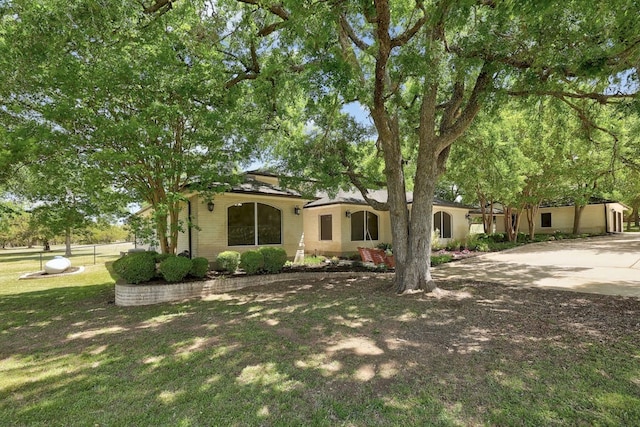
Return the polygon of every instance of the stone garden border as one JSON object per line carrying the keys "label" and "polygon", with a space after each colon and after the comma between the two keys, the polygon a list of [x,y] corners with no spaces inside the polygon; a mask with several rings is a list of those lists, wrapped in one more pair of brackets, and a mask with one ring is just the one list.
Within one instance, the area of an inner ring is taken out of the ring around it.
{"label": "stone garden border", "polygon": [[140,306],[198,298],[203,298],[210,295],[224,293],[249,287],[296,280],[318,280],[328,278],[349,278],[384,275],[391,274],[376,272],[298,272],[292,273],[265,275],[257,275],[241,277],[222,277],[205,281],[185,282],[170,284],[128,284],[118,281],[115,286],[115,305],[124,307]]}

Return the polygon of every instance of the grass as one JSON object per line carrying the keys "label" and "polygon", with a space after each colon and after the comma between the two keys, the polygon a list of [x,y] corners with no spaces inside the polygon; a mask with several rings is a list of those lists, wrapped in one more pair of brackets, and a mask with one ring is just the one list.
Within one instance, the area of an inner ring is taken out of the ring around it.
{"label": "grass", "polygon": [[307,265],[316,265],[323,264],[327,258],[323,256],[318,256],[308,255],[304,257],[304,264]]}
{"label": "grass", "polygon": [[451,262],[454,258],[451,254],[440,254],[436,255],[433,255],[430,257],[431,261],[431,266],[436,266],[445,263]]}
{"label": "grass", "polygon": [[633,223],[631,223],[630,227],[626,222],[623,228],[625,231],[626,232],[640,232],[640,227],[635,226],[635,224]]}
{"label": "grass", "polygon": [[104,265],[95,265],[81,275],[15,282],[11,273],[0,276],[0,425],[35,426],[63,425],[158,426],[235,425],[306,426],[433,425],[448,426],[491,425],[640,425],[640,300],[465,283],[441,283],[447,290],[438,297],[419,294],[400,297],[393,295],[388,278],[369,278],[274,284],[216,296],[207,300],[131,308],[115,307],[113,280]]}

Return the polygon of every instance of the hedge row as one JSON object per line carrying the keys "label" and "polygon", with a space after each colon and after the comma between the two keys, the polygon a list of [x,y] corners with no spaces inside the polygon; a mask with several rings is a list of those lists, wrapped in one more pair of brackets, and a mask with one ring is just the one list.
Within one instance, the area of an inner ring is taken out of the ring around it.
{"label": "hedge row", "polygon": [[[122,279],[131,284],[137,284],[147,282],[157,277],[162,277],[168,282],[178,282],[189,276],[200,278],[206,277],[209,267],[208,259],[202,257],[191,259],[170,254],[159,254],[153,251],[132,253],[115,261],[113,265],[114,270]],[[265,273],[278,273],[282,271],[287,259],[287,255],[285,249],[274,247],[263,247],[256,250],[251,250],[241,254],[234,251],[223,251],[216,258],[218,269],[234,274],[240,266],[249,275]]]}
{"label": "hedge row", "polygon": [[205,277],[209,268],[209,264],[207,259],[202,257],[191,259],[185,257],[165,254],[158,254],[154,252],[136,252],[128,255],[117,260],[113,263],[113,269],[122,279],[131,284],[137,284],[149,281],[157,277],[161,277],[170,282],[177,282],[181,281],[188,276],[199,278]]}
{"label": "hedge row", "polygon": [[265,273],[277,273],[281,272],[287,260],[287,255],[285,249],[274,247],[263,247],[256,250],[251,250],[241,254],[234,251],[226,251],[222,252],[217,256],[216,261],[218,268],[222,271],[233,273],[240,267],[249,275]]}

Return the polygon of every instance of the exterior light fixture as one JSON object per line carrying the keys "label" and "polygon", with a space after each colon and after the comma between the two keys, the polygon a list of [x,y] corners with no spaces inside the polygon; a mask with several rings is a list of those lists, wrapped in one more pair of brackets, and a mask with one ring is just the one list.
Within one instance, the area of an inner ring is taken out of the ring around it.
{"label": "exterior light fixture", "polygon": [[294,209],[294,214],[296,215],[300,215],[301,211],[300,207],[299,206],[295,206]]}
{"label": "exterior light fixture", "polygon": [[345,215],[348,219],[349,218],[351,217],[351,213],[348,209],[345,213]]}
{"label": "exterior light fixture", "polygon": [[215,206],[213,202],[211,201],[210,200],[207,204],[207,208],[209,212],[213,212]]}

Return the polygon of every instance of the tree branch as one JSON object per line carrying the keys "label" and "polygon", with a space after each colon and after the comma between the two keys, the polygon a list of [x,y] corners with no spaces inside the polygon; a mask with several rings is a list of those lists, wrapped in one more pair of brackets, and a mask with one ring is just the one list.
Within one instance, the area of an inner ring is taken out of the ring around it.
{"label": "tree branch", "polygon": [[277,16],[286,21],[290,18],[290,13],[284,8],[282,4],[273,4],[265,6],[263,0],[237,0],[238,2],[252,5],[257,6],[262,9],[265,9]]}
{"label": "tree branch", "polygon": [[422,2],[418,1],[416,3],[416,9],[420,9],[423,14],[421,18],[410,28],[406,30],[401,34],[391,40],[391,48],[397,47],[401,46],[405,44],[415,36],[419,30],[423,27],[427,20],[427,16],[424,9]]}
{"label": "tree branch", "polygon": [[437,143],[438,148],[436,152],[440,152],[452,144],[469,127],[480,108],[481,104],[481,95],[485,93],[493,79],[493,75],[490,71],[490,65],[485,62],[476,80],[474,87],[465,107],[456,120],[449,127],[442,128]]}
{"label": "tree branch", "polygon": [[377,210],[382,211],[389,211],[389,206],[388,202],[381,202],[374,199],[370,198],[368,194],[368,190],[361,180],[359,175],[354,171],[351,163],[347,160],[343,158],[342,163],[346,169],[345,173],[351,182],[360,192],[367,203],[372,207]]}
{"label": "tree branch", "polygon": [[160,14],[163,14],[172,9],[172,0],[156,0],[152,5],[147,7],[141,2],[145,14],[151,15],[156,13],[160,11]]}
{"label": "tree branch", "polygon": [[339,19],[341,27],[346,34],[349,38],[360,50],[365,51],[371,47],[357,36],[354,31],[352,27],[347,20],[343,13],[341,14]]}
{"label": "tree branch", "polygon": [[615,99],[629,99],[638,97],[638,93],[628,94],[619,93],[613,94],[606,94],[591,92],[571,92],[544,90],[536,91],[538,90],[530,91],[525,90],[523,91],[506,91],[507,94],[513,96],[552,96],[560,99],[564,98],[585,99],[589,99],[594,100],[601,104],[606,104]]}

